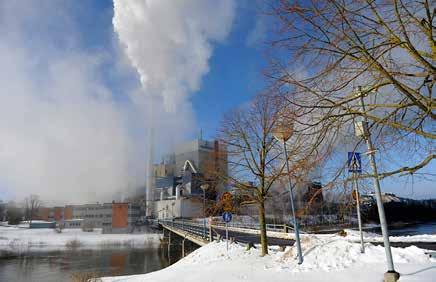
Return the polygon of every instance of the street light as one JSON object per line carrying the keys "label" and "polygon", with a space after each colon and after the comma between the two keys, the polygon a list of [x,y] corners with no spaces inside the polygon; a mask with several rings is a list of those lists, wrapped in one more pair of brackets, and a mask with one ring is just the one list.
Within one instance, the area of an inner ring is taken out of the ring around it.
{"label": "street light", "polygon": [[206,238],[206,216],[205,212],[206,200],[206,191],[209,187],[209,184],[205,183],[201,185],[200,186],[200,187],[203,191],[203,238]]}
{"label": "street light", "polygon": [[[394,266],[390,244],[389,237],[389,233],[382,199],[381,190],[377,168],[375,158],[375,149],[371,138],[371,134],[368,128],[368,119],[366,115],[363,115],[363,122],[360,126],[356,132],[360,131],[366,143],[368,150],[368,154],[370,162],[371,167],[373,172],[373,181],[379,217],[382,234],[383,238],[388,270],[385,274],[385,281],[397,281],[399,278],[399,273],[395,271]],[[364,94],[361,86],[358,86],[357,96],[360,100],[360,104],[363,114],[366,110],[364,100]]]}
{"label": "street light", "polygon": [[297,247],[298,259],[298,264],[303,264],[303,257],[302,253],[300,240],[298,223],[296,217],[294,203],[293,193],[291,183],[290,169],[289,167],[288,154],[287,150],[286,143],[292,135],[293,129],[292,124],[286,127],[282,125],[277,127],[273,134],[273,135],[278,141],[282,143],[283,147],[284,155],[285,159],[288,178],[288,187],[290,195],[291,209],[293,218],[295,234],[295,239]]}

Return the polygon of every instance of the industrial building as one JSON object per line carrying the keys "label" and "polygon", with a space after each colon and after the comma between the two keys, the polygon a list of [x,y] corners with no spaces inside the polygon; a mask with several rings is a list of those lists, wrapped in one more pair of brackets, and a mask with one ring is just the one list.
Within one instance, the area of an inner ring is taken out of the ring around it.
{"label": "industrial building", "polygon": [[152,205],[152,217],[158,218],[179,217],[199,217],[203,216],[203,191],[201,187],[203,184],[207,184],[207,197],[210,199],[215,197],[224,190],[224,186],[219,180],[219,176],[227,174],[227,156],[225,147],[216,140],[210,141],[197,139],[177,146],[173,152],[165,156],[160,164],[153,165],[153,180],[152,193],[153,201],[147,202]]}
{"label": "industrial building", "polygon": [[84,227],[97,228],[103,228],[103,232],[114,233],[112,232],[118,233],[129,232],[134,226],[139,219],[140,215],[140,209],[139,205],[131,203],[120,203],[112,202],[112,203],[73,205],[68,205],[64,207],[59,206],[50,208],[46,207],[40,207],[34,219],[43,220],[50,222],[56,222],[66,228],[80,228]]}

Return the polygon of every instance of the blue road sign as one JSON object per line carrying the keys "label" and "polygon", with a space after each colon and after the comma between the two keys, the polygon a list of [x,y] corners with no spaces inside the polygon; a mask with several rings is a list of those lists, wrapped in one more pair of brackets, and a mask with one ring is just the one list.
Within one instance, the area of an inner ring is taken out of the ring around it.
{"label": "blue road sign", "polygon": [[348,172],[359,173],[363,172],[362,171],[361,154],[357,152],[348,152]]}
{"label": "blue road sign", "polygon": [[222,215],[223,221],[227,223],[231,221],[232,219],[232,214],[229,212],[224,212]]}

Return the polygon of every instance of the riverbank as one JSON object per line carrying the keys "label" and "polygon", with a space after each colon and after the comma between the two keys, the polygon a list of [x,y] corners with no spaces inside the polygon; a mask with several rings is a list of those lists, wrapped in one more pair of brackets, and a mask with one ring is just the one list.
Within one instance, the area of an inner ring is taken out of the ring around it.
{"label": "riverbank", "polygon": [[[271,246],[269,255],[260,258],[258,249],[246,250],[244,246],[236,244],[231,244],[227,253],[225,242],[213,242],[195,251],[178,262],[162,270],[142,275],[111,277],[100,278],[96,281],[110,282],[171,281],[208,281],[212,282],[225,281],[278,281],[347,281],[366,282],[381,281],[386,268],[384,248],[367,243],[365,255],[360,253],[360,245],[349,241],[339,236],[334,235],[329,237],[305,236],[302,243],[305,261],[302,265],[298,265],[295,259],[296,251],[294,247],[287,247],[283,253],[277,248]],[[402,275],[401,281],[414,281],[431,282],[436,276],[435,259],[430,257],[425,250],[413,246],[405,248],[392,248],[396,268]]]}
{"label": "riverbank", "polygon": [[116,247],[147,247],[160,244],[161,235],[156,233],[134,234],[102,234],[100,229],[95,229],[91,232],[85,232],[80,229],[64,229],[61,233],[57,233],[54,229],[32,229],[12,227],[6,227],[0,226],[0,250],[4,251],[15,252],[26,251],[29,249],[35,250],[39,249],[50,250],[74,248],[99,248],[107,246]]}

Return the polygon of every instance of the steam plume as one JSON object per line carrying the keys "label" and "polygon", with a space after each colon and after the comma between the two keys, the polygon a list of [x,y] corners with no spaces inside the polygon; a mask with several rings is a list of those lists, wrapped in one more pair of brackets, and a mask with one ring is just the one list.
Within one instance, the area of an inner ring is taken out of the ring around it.
{"label": "steam plume", "polygon": [[126,54],[139,73],[142,85],[149,95],[159,95],[163,97],[165,106],[168,111],[174,111],[179,104],[185,102],[189,93],[199,89],[201,79],[209,70],[208,61],[212,54],[212,48],[211,43],[215,41],[222,41],[229,33],[234,14],[234,5],[233,0],[189,0],[183,1],[161,0],[114,0],[114,13],[113,24],[121,42],[125,45]]}

